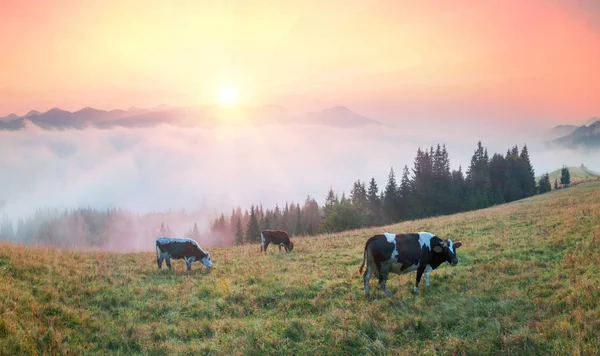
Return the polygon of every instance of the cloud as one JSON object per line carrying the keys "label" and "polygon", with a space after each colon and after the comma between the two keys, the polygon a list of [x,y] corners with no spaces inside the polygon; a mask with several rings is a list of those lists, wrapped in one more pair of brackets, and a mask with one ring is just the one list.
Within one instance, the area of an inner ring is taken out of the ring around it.
{"label": "cloud", "polygon": [[78,131],[44,131],[34,126],[18,132],[0,132],[0,214],[14,219],[28,216],[41,207],[63,208],[92,207],[101,209],[119,207],[142,213],[175,209],[197,209],[230,212],[232,207],[240,204],[243,208],[259,203],[269,207],[289,201],[301,202],[310,194],[321,204],[330,186],[339,193],[344,191],[348,194],[353,182],[358,179],[367,181],[374,175],[380,187],[384,187],[391,166],[399,176],[404,165],[412,168],[416,150],[440,143],[447,144],[453,169],[461,164],[465,172],[477,141],[481,139],[490,152],[505,153],[510,146],[527,143],[536,173],[554,170],[564,164],[575,165],[584,164],[595,171],[599,157],[572,151],[549,151],[540,143],[526,134],[503,133],[496,129],[476,132],[462,128],[437,128],[418,127],[418,123],[405,123],[394,128],[377,126],[352,129],[305,125],[227,127],[212,129],[174,127],[166,125],[150,128],[114,128],[109,130],[89,129]]}

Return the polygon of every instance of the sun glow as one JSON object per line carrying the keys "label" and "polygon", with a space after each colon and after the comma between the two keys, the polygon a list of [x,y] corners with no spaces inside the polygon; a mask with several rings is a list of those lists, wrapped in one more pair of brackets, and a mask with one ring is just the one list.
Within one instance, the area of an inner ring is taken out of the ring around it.
{"label": "sun glow", "polygon": [[238,91],[234,88],[230,86],[225,86],[219,91],[217,99],[219,104],[224,107],[234,107],[238,104],[239,96]]}

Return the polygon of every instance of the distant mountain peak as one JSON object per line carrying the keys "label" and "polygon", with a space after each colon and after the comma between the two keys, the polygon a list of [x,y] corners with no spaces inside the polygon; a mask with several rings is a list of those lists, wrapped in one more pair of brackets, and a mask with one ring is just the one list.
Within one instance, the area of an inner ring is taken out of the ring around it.
{"label": "distant mountain peak", "polygon": [[26,117],[36,116],[42,114],[38,111],[36,110],[32,110],[28,112],[25,116]]}
{"label": "distant mountain peak", "polygon": [[53,113],[57,113],[68,112],[57,107],[53,107],[53,108],[44,113],[44,114]]}
{"label": "distant mountain peak", "polygon": [[345,106],[336,106],[334,107],[333,107],[323,110],[325,112],[331,112],[348,113],[352,113],[354,112],[347,107]]}
{"label": "distant mountain peak", "polygon": [[587,149],[596,149],[600,148],[600,120],[597,120],[588,126],[584,125],[575,129],[573,132],[558,138],[551,141],[552,144],[568,148],[577,148],[579,147]]}
{"label": "distant mountain peak", "polygon": [[599,121],[600,121],[600,116],[594,116],[596,117],[592,117],[587,120],[584,125],[589,126]]}
{"label": "distant mountain peak", "polygon": [[341,127],[352,127],[376,124],[377,125],[381,124],[380,122],[361,115],[344,106],[336,106],[317,112],[312,112],[307,114],[308,118],[307,122],[309,123],[322,124]]}

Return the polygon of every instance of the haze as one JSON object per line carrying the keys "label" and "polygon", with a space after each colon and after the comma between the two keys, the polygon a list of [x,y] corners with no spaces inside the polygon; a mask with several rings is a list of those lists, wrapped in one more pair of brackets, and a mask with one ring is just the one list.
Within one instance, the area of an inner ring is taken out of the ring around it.
{"label": "haze", "polygon": [[404,165],[412,166],[416,148],[446,143],[453,168],[466,167],[479,139],[491,152],[505,153],[510,146],[528,144],[537,175],[569,163],[600,170],[598,156],[570,151],[547,151],[540,140],[549,128],[558,124],[580,124],[600,112],[600,4],[595,0],[568,1],[339,1],[298,3],[289,1],[108,1],[86,2],[68,0],[47,2],[6,0],[0,4],[0,116],[23,115],[33,109],[43,112],[53,107],[74,111],[88,106],[108,110],[161,105],[283,106],[300,114],[341,105],[388,125],[343,128],[309,125],[225,126],[213,129],[168,126],[136,129],[125,128],[47,131],[34,127],[14,132],[0,131],[0,215],[25,216],[39,207],[122,207],[140,211],[207,208],[227,212],[235,205],[263,204],[267,206],[312,196],[321,204],[329,187],[348,193],[354,180],[375,177],[382,188],[392,165],[399,175]]}

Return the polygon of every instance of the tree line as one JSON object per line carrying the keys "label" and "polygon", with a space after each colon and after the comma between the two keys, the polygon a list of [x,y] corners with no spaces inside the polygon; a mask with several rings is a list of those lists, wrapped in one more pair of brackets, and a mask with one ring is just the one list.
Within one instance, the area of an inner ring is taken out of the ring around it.
{"label": "tree line", "polygon": [[[399,182],[392,166],[386,184],[381,189],[373,176],[368,183],[360,180],[355,181],[347,197],[345,193],[340,196],[330,187],[322,207],[309,197],[303,206],[288,203],[283,213],[277,206],[273,211],[253,206],[242,214],[238,207],[227,220],[222,214],[213,224],[213,230],[232,234],[236,244],[248,243],[259,240],[260,229],[282,229],[293,235],[308,235],[341,231],[391,223],[479,209],[528,197],[543,192],[544,187],[536,183],[527,145],[520,150],[517,145],[507,150],[506,154],[495,153],[490,157],[486,148],[479,141],[465,173],[459,165],[457,170],[450,170],[449,153],[444,145],[417,150],[412,170],[404,166]],[[311,216],[310,223],[306,217]]]}
{"label": "tree line", "polygon": [[26,218],[19,218],[15,224],[5,216],[0,221],[0,239],[29,244],[40,244],[57,246],[75,249],[99,248],[105,250],[122,250],[132,251],[147,250],[158,236],[183,236],[203,241],[210,246],[225,246],[234,243],[225,236],[213,236],[208,227],[200,228],[197,223],[208,219],[206,213],[193,213],[182,210],[143,214],[138,214],[128,210],[113,208],[102,210],[91,208],[82,208],[67,210],[45,208],[47,209],[36,209],[35,213]]}
{"label": "tree line", "polygon": [[[340,231],[479,209],[524,198],[551,190],[548,174],[543,175],[537,184],[526,144],[520,151],[517,145],[507,150],[506,154],[495,153],[490,157],[486,148],[479,141],[465,173],[461,167],[451,171],[448,151],[444,145],[417,150],[412,169],[404,165],[399,180],[392,166],[385,185],[380,187],[373,176],[368,182],[356,180],[347,195],[343,192],[340,197],[331,187],[321,207],[314,198],[308,196],[302,204],[292,202],[270,209],[258,204],[244,210],[240,207],[234,208],[227,216],[223,213],[217,216],[208,228],[199,228],[197,223],[207,219],[206,213],[194,214],[182,210],[140,215],[123,209],[108,209],[104,211],[91,208],[84,208],[65,211],[39,208],[31,218],[19,219],[15,229],[11,220],[6,218],[0,220],[0,238],[30,243],[42,243],[76,248],[97,247],[108,249],[126,241],[131,249],[141,248],[159,236],[181,236],[194,238],[206,246],[226,246],[260,241],[260,231],[268,229],[284,229],[292,236],[303,236]],[[564,166],[560,183],[566,187],[569,183],[569,170]]]}

